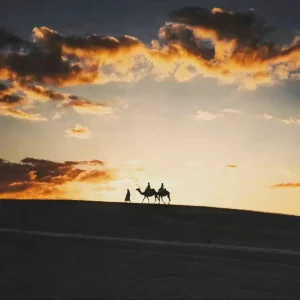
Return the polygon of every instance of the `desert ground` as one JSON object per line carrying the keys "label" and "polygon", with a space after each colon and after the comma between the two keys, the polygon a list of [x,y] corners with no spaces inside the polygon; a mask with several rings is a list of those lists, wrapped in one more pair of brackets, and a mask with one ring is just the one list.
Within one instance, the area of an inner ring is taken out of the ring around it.
{"label": "desert ground", "polygon": [[13,201],[1,200],[0,205],[0,298],[61,299],[188,299],[214,298],[259,299],[299,299],[300,289],[300,217],[216,208],[145,204],[133,204],[75,201]]}

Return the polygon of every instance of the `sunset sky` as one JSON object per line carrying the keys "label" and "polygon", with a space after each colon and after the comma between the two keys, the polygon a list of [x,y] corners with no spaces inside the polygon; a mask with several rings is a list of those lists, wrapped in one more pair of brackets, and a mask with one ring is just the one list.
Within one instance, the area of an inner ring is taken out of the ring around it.
{"label": "sunset sky", "polygon": [[143,190],[149,181],[156,190],[163,183],[170,192],[173,204],[214,206],[300,215],[300,45],[300,4],[298,0],[282,1],[210,1],[175,0],[149,1],[31,1],[1,0],[0,19],[3,27],[0,31],[0,198],[75,199],[107,201],[124,201],[127,187],[131,190],[132,202],[141,202],[142,197],[134,190],[139,187]]}

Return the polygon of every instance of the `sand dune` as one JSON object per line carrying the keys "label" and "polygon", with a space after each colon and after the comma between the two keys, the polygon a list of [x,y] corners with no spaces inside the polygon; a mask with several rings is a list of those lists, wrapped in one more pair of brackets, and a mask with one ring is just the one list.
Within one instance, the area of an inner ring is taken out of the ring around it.
{"label": "sand dune", "polygon": [[62,201],[0,201],[0,265],[0,298],[46,298],[81,299],[85,298],[132,299],[152,299],[246,298],[297,298],[300,291],[298,276],[300,272],[299,239],[300,218],[288,216],[199,207],[170,206]]}

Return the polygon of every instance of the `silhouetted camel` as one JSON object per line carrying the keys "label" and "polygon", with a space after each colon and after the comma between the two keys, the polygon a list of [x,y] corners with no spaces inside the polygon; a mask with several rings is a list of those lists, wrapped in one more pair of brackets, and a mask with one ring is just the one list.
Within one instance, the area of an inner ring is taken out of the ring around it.
{"label": "silhouetted camel", "polygon": [[165,205],[165,203],[163,199],[163,197],[166,197],[164,196],[168,197],[169,201],[168,203],[169,205],[171,200],[170,197],[170,192],[167,190],[165,189],[161,190],[163,189],[159,189],[157,193],[157,197],[155,197],[155,203],[157,198],[160,204],[160,200],[162,200]]}
{"label": "silhouetted camel", "polygon": [[142,195],[144,196],[143,201],[142,199],[142,204],[145,198],[147,198],[148,199],[148,203],[150,203],[149,200],[149,197],[153,197],[154,196],[155,198],[155,202],[157,198],[158,196],[158,195],[155,189],[152,188],[148,189],[146,189],[143,193],[140,189],[140,188],[135,189]]}

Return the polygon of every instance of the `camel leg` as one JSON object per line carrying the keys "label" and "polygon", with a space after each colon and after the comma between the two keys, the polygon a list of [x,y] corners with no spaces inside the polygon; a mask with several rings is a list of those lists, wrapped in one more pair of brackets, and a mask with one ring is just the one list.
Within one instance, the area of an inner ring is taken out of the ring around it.
{"label": "camel leg", "polygon": [[164,204],[166,204],[164,200],[163,201],[163,197],[162,195],[161,199]]}
{"label": "camel leg", "polygon": [[142,201],[143,204],[145,198],[147,197],[145,195]]}
{"label": "camel leg", "polygon": [[168,197],[169,201],[168,205],[169,205],[171,201],[170,196],[169,194]]}
{"label": "camel leg", "polygon": [[148,201],[148,203],[150,203],[149,198],[150,197],[147,197]]}

